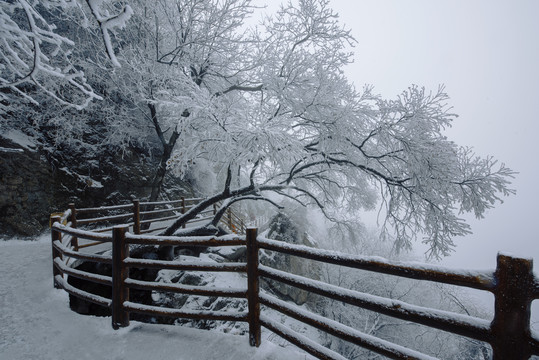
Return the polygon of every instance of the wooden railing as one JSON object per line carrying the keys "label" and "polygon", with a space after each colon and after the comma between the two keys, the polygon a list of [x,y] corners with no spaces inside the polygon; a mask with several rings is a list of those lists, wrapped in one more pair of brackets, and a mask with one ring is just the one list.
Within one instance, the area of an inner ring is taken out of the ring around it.
{"label": "wooden railing", "polygon": [[[76,208],[74,203],[69,204],[69,211],[61,214],[64,218],[64,224],[68,222],[71,228],[80,228],[100,233],[112,231],[113,227],[118,224],[128,225],[134,234],[143,234],[166,229],[169,221],[176,219],[197,204],[202,198],[182,198],[172,201],[142,202],[135,200],[130,203],[121,205],[90,208]],[[245,234],[245,221],[229,207],[219,222],[236,234]],[[215,204],[213,208],[203,211],[198,217],[187,222],[187,225],[195,224],[213,219],[219,204]],[[84,242],[79,244],[78,237],[73,236],[71,244],[75,250],[102,244],[101,241]]]}
{"label": "wooden railing", "polygon": [[[240,216],[229,207],[226,212],[226,217],[221,219],[221,222],[226,224],[226,225],[230,230],[231,231],[238,234],[245,234],[246,232],[246,228],[245,223],[242,217]],[[215,207],[214,210],[215,212]]]}
{"label": "wooden railing", "polygon": [[[115,329],[129,325],[129,312],[178,318],[224,320],[248,322],[249,327],[249,341],[252,346],[260,346],[262,326],[275,333],[320,359],[344,359],[342,356],[293,331],[266,315],[263,305],[346,341],[394,359],[434,359],[429,356],[372,336],[280,300],[260,290],[260,278],[272,279],[307,291],[396,318],[414,322],[491,344],[494,360],[527,359],[533,355],[539,355],[539,340],[530,332],[530,307],[533,300],[539,298],[539,283],[533,274],[531,260],[498,255],[496,270],[488,272],[458,271],[431,265],[417,265],[387,261],[376,257],[353,256],[332,251],[321,250],[258,237],[256,229],[247,229],[246,235],[229,235],[222,237],[164,237],[130,233],[128,226],[114,226],[112,235],[73,228],[69,220],[72,214],[69,210],[51,218],[54,286],[63,289],[72,295],[112,309],[112,325]],[[492,292],[495,298],[494,319],[490,321],[470,316],[417,306],[403,302],[350,290],[282,271],[260,264],[258,258],[260,248],[330,264],[408,278],[462,286]],[[194,263],[130,258],[129,249],[132,244],[184,246],[246,246],[247,263]],[[129,289],[170,292],[208,296],[244,298],[248,303],[248,312],[199,311],[164,308],[132,302],[129,297]],[[246,287],[240,289],[199,287],[176,284],[167,284],[136,280],[129,277],[129,269],[133,267],[198,271],[221,271],[247,273]],[[113,287],[108,299],[73,287],[64,278],[64,274]],[[112,276],[105,276],[76,270],[67,265],[67,258],[112,264]],[[83,253],[74,249],[73,238],[112,243],[112,256]]]}

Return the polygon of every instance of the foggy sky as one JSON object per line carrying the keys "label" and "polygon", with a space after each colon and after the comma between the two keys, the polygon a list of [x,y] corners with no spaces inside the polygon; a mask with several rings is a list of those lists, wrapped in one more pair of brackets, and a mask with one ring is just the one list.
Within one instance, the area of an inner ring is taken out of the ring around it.
{"label": "foggy sky", "polygon": [[454,112],[460,115],[446,134],[459,145],[472,146],[479,156],[491,155],[519,173],[513,183],[518,195],[506,198],[504,203],[487,212],[485,219],[477,220],[468,215],[474,234],[456,240],[457,250],[452,256],[444,260],[445,264],[473,269],[494,268],[497,251],[533,258],[539,264],[539,251],[537,229],[539,215],[536,209],[539,202],[539,161],[536,147],[539,124],[536,113],[539,103],[539,1],[417,0],[331,0],[330,4],[340,15],[340,19],[350,28],[358,43],[355,48],[355,62],[347,70],[349,78],[359,87],[366,83],[374,85],[375,91],[386,97],[394,97],[413,83],[435,91],[439,84],[445,84]]}

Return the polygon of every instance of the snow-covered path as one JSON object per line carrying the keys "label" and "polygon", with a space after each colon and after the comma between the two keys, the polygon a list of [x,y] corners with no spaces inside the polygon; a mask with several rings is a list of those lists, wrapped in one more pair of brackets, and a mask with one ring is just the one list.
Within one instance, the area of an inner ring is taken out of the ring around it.
{"label": "snow-covered path", "polygon": [[44,237],[37,241],[0,241],[0,360],[29,359],[116,359],[162,359],[189,360],[236,359],[240,360],[255,359],[261,360],[266,359],[304,359],[309,356],[299,353],[294,349],[280,348],[267,340],[258,349],[250,347],[246,336],[237,336],[176,326],[155,325],[133,322],[129,327],[115,331],[111,327],[110,318],[83,316],[69,310],[67,294],[63,291],[54,289],[52,278],[51,251],[48,237]]}

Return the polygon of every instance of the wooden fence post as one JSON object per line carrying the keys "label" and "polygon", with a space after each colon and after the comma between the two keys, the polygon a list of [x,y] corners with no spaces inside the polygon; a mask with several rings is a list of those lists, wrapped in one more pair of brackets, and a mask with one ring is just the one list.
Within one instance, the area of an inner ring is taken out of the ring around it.
{"label": "wooden fence post", "polygon": [[[185,201],[185,197],[181,197],[181,205],[182,209],[181,210],[181,214],[185,214],[186,210]],[[186,224],[184,223],[182,226],[182,228],[186,228]]]}
{"label": "wooden fence post", "polygon": [[62,240],[62,233],[54,229],[53,224],[61,222],[61,217],[57,216],[51,216],[50,222],[51,224],[51,240],[52,250],[53,282],[54,288],[61,288],[61,286],[57,283],[56,278],[57,275],[63,276],[61,271],[55,266],[54,261],[56,257],[62,259],[62,255],[60,251],[54,247],[54,242],[57,240],[61,242]]}
{"label": "wooden fence post", "polygon": [[256,238],[257,238],[257,228],[249,228],[246,230],[247,256],[247,267],[248,287],[247,291],[248,309],[249,337],[249,342],[251,346],[259,347],[261,342],[260,306],[259,295],[259,279],[258,272],[259,258],[258,249],[259,249]]}
{"label": "wooden fence post", "polygon": [[141,231],[140,224],[140,202],[138,199],[134,199],[136,200],[133,200],[133,219],[134,223],[133,228],[133,232],[136,234],[140,234],[140,229]]}
{"label": "wooden fence post", "polygon": [[112,326],[115,330],[121,327],[125,327],[129,325],[129,314],[124,308],[123,304],[125,301],[129,301],[129,288],[124,284],[129,275],[129,268],[124,263],[125,258],[129,257],[129,246],[126,242],[125,235],[129,227],[122,225],[113,227],[112,268]]}
{"label": "wooden fence post", "polygon": [[498,254],[497,261],[497,266],[495,274],[496,279],[495,300],[495,314],[491,325],[493,337],[492,347],[493,351],[493,360],[514,359],[529,359],[530,351],[528,347],[528,340],[530,336],[530,320],[531,294],[534,286],[533,261],[528,259],[516,258],[505,255]]}
{"label": "wooden fence post", "polygon": [[[71,225],[72,228],[77,228],[77,215],[76,208],[74,203],[70,203],[69,206],[70,211],[71,209],[71,215],[70,220],[72,224]],[[78,238],[74,236],[73,235],[71,242],[71,244],[76,252],[79,250],[78,242]]]}

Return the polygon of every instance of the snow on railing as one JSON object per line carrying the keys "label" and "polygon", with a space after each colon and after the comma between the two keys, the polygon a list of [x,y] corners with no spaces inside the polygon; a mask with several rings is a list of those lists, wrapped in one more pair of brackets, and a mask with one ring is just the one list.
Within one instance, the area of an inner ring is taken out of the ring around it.
{"label": "snow on railing", "polygon": [[[117,223],[125,224],[129,226],[134,234],[144,234],[167,229],[169,220],[174,220],[196,205],[202,198],[182,198],[178,200],[150,202],[142,202],[135,200],[128,204],[87,208],[76,208],[74,203],[69,204],[69,209],[63,213],[52,214],[62,216],[61,223],[75,229],[81,226],[90,229],[93,233],[110,232]],[[245,234],[245,224],[243,218],[229,208],[224,216],[219,222],[233,232],[239,234]],[[187,222],[187,225],[211,220],[216,213],[216,206],[200,213],[200,216]],[[75,250],[100,245],[101,241],[84,242],[79,244],[79,238],[75,234],[71,240],[71,244]],[[86,236],[81,239],[88,239]],[[93,215],[97,213],[99,216]]]}
{"label": "snow on railing", "polygon": [[[264,315],[260,305],[265,306],[343,340],[394,359],[433,359],[432,357],[359,331],[353,328],[264,294],[260,294],[259,280],[263,278],[275,280],[326,297],[393,317],[421,324],[489,343],[493,351],[493,359],[526,359],[533,355],[539,355],[539,341],[530,331],[530,303],[539,297],[539,281],[533,274],[531,260],[499,254],[496,270],[483,272],[458,270],[427,264],[396,262],[377,257],[359,256],[301,246],[258,237],[256,229],[247,229],[246,235],[228,235],[220,237],[185,237],[132,234],[128,232],[131,225],[114,226],[111,234],[104,234],[63,225],[69,217],[75,225],[77,210],[72,207],[67,212],[51,217],[54,286],[67,291],[72,295],[112,309],[112,324],[115,329],[129,325],[129,312],[178,318],[205,319],[247,322],[249,326],[249,341],[252,346],[260,346],[262,326],[275,333],[320,359],[342,359],[343,357]],[[490,321],[456,313],[422,307],[395,300],[354,291],[260,265],[258,259],[260,248],[324,263],[414,279],[457,285],[492,292],[495,298],[494,319]],[[134,244],[174,246],[246,246],[247,263],[200,263],[130,258],[129,247]],[[131,302],[129,298],[129,288],[151,291],[171,292],[247,299],[248,312],[199,311],[165,308]],[[202,271],[242,272],[247,274],[246,288],[221,288],[158,283],[129,278],[129,268],[145,268]],[[65,281],[64,274],[103,284],[112,284],[111,298],[107,299],[72,286]],[[112,276],[108,277],[70,268],[64,257],[112,264]],[[112,255],[81,253],[73,244],[74,238],[112,242]],[[72,243],[68,246],[62,242],[63,236]]]}

